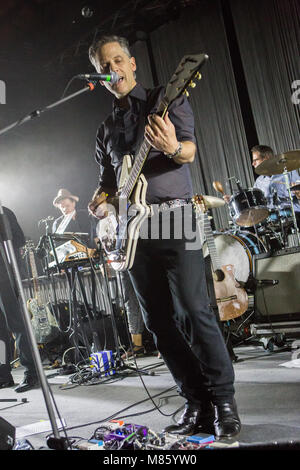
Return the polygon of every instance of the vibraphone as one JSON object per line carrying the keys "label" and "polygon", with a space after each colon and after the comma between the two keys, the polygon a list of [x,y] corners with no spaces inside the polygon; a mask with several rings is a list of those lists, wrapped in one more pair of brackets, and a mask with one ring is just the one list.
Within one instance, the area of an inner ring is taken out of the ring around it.
{"label": "vibraphone", "polygon": [[[114,273],[109,273],[106,279],[102,270],[89,267],[84,267],[79,270],[75,273],[73,285],[70,285],[67,273],[51,273],[47,275],[40,276],[36,278],[38,285],[40,299],[43,304],[53,305],[67,303],[73,300],[73,289],[76,289],[76,299],[79,304],[84,302],[84,295],[89,307],[95,308],[99,311],[109,314],[111,310],[111,304],[112,302],[120,306],[121,302],[119,293],[120,291],[119,280]],[[34,292],[33,279],[24,279],[22,282],[26,300],[34,297]],[[83,294],[78,281],[78,275],[80,276],[84,292]]]}

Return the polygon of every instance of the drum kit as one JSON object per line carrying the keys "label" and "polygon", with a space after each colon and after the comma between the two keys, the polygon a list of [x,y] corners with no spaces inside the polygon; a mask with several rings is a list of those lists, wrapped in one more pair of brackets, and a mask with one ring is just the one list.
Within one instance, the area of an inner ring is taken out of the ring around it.
{"label": "drum kit", "polygon": [[[288,205],[279,205],[269,208],[263,191],[257,188],[242,189],[237,179],[238,191],[233,194],[227,202],[231,220],[229,229],[214,232],[215,243],[218,254],[224,265],[231,264],[235,267],[235,279],[246,285],[253,274],[253,257],[258,254],[265,253],[272,253],[287,248],[300,246],[299,232],[295,215],[293,197],[293,191],[300,191],[300,183],[290,187],[288,172],[300,168],[300,150],[295,150],[264,160],[254,171],[259,175],[284,175],[283,181],[279,184],[285,184],[289,198]],[[225,198],[209,196],[204,196],[208,208],[218,208],[225,205]],[[222,184],[214,180],[213,185],[215,190],[225,196]],[[203,248],[204,256],[207,256],[207,248],[204,243]]]}

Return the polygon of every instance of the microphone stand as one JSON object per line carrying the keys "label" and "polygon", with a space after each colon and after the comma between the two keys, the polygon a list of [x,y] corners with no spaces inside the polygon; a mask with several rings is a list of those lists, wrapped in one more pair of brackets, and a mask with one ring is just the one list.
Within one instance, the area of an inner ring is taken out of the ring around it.
{"label": "microphone stand", "polygon": [[27,304],[24,292],[21,278],[12,242],[12,236],[9,223],[3,211],[2,205],[0,200],[0,231],[1,239],[5,244],[7,248],[14,276],[17,291],[16,295],[19,301],[21,311],[26,330],[31,346],[36,369],[40,382],[53,432],[54,438],[51,439],[53,448],[62,450],[66,448],[66,442],[65,438],[61,438],[58,430],[52,401],[50,395],[49,386],[44,372],[40,355],[30,320],[30,316],[27,309]]}
{"label": "microphone stand", "polygon": [[283,174],[284,176],[286,186],[291,204],[292,215],[293,223],[297,238],[298,244],[299,246],[300,244],[300,236],[299,229],[297,223],[294,207],[293,197],[291,193],[290,185],[289,181],[287,168],[285,166]]}
{"label": "microphone stand", "polygon": [[41,114],[54,108],[75,97],[79,96],[79,95],[88,91],[93,91],[97,82],[91,81],[85,87],[72,94],[65,97],[43,108],[35,110],[30,113],[23,118],[0,130],[0,135],[1,135],[16,127],[20,126],[32,119],[41,116]]}

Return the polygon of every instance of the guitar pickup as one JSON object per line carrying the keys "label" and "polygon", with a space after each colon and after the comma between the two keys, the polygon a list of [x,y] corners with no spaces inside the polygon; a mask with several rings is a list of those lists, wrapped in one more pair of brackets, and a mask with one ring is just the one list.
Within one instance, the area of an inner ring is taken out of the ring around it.
{"label": "guitar pickup", "polygon": [[238,298],[236,297],[238,296],[234,295],[232,296],[231,296],[219,298],[216,299],[217,302],[226,302],[231,300],[235,300]]}

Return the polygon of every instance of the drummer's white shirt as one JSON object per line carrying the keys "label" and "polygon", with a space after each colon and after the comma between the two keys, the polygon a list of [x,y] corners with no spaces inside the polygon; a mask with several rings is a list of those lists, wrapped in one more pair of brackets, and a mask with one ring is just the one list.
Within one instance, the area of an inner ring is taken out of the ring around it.
{"label": "drummer's white shirt", "polygon": [[[288,191],[285,184],[285,175],[281,174],[277,175],[268,176],[264,175],[260,175],[256,180],[253,187],[262,190],[267,200],[268,207],[273,207],[275,206],[274,202],[276,202],[276,193],[277,195],[278,203],[275,205],[284,206],[291,206]],[[298,170],[294,170],[290,172],[289,171],[288,176],[289,184],[293,183],[298,182],[300,183],[300,176]],[[294,207],[295,212],[300,212],[300,202],[292,192],[293,197]]]}

